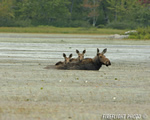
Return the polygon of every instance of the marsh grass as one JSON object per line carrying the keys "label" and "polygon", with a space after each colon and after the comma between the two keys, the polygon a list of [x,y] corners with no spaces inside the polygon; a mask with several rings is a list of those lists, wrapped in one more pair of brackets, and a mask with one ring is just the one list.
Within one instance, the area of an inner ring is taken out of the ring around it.
{"label": "marsh grass", "polygon": [[57,27],[45,26],[40,26],[38,27],[0,27],[0,33],[50,33],[65,34],[125,34],[123,33],[127,30],[110,29],[94,28],[61,28]]}

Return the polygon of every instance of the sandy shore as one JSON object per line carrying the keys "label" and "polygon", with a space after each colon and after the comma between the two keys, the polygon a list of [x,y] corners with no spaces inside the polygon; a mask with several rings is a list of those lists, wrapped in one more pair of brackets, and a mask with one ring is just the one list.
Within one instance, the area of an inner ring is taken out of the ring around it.
{"label": "sandy shore", "polygon": [[[126,120],[149,120],[150,118],[150,45],[150,41],[138,41],[130,40],[112,39],[111,36],[87,35],[78,35],[44,34],[1,34],[0,35],[0,120],[78,120],[108,120],[105,115],[107,114],[116,116],[124,115]],[[87,52],[85,57],[94,57],[96,54],[96,48],[102,50],[105,48],[109,49],[106,55],[110,60],[112,64],[110,67],[103,66],[99,71],[62,70],[50,69],[42,69],[48,65],[53,65],[58,61],[63,61],[62,52],[68,54],[73,53],[73,57],[77,57],[75,51],[77,48],[80,52],[85,48]],[[113,118],[110,120],[117,120],[117,118]]]}

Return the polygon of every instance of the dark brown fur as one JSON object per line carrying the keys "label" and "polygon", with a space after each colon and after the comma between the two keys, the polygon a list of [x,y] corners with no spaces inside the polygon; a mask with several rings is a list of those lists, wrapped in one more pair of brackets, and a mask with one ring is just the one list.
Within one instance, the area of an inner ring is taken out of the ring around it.
{"label": "dark brown fur", "polygon": [[99,49],[97,49],[97,54],[93,59],[91,58],[86,58],[79,62],[67,64],[59,66],[58,69],[63,69],[72,70],[70,69],[75,70],[98,70],[100,69],[102,65],[106,65],[107,66],[111,65],[110,60],[107,58],[106,58],[104,54],[107,52],[107,49],[105,49],[100,53],[99,54]]}

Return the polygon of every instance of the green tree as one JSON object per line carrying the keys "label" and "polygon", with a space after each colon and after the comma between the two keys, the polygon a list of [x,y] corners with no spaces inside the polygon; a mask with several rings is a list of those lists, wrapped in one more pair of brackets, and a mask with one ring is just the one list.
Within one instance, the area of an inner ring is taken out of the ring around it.
{"label": "green tree", "polygon": [[37,25],[41,24],[46,25],[48,25],[55,21],[61,21],[59,20],[69,19],[70,15],[69,9],[66,7],[71,3],[67,0],[36,0],[19,0],[21,1],[17,2],[16,16],[19,18],[24,20],[29,19],[32,21],[32,24]]}
{"label": "green tree", "polygon": [[14,18],[14,13],[13,8],[14,0],[1,0],[0,3],[0,26],[7,26],[8,24],[12,24],[11,21],[12,18]]}
{"label": "green tree", "polygon": [[83,7],[87,9],[89,12],[88,11],[88,16],[91,20],[92,18],[92,25],[95,26],[99,15],[98,6],[99,8],[100,2],[102,0],[84,0],[83,5]]}
{"label": "green tree", "polygon": [[108,14],[110,22],[109,25],[119,28],[119,27],[122,28],[131,28],[131,29],[135,28],[139,26],[143,26],[150,25],[149,17],[150,15],[150,9],[146,6],[144,5],[138,0],[107,0],[108,5],[109,4],[107,8],[108,10]]}

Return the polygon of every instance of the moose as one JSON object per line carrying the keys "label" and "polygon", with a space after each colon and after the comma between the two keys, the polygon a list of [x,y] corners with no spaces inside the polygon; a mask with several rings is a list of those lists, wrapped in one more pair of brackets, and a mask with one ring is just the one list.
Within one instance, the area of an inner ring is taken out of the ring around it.
{"label": "moose", "polygon": [[[110,66],[111,64],[110,60],[107,58],[106,58],[104,54],[108,51],[107,50],[106,47],[100,54],[98,47],[97,49],[97,53],[95,57],[93,58],[87,58],[74,62],[73,63],[71,59],[70,62],[67,64],[59,64],[59,66],[55,64],[55,66],[57,69],[72,70],[98,70],[100,69],[102,65]],[[83,54],[86,52],[84,51],[82,54]],[[78,53],[77,50],[76,52]]]}
{"label": "moose", "polygon": [[86,53],[86,49],[85,51],[84,49],[82,53],[79,52],[79,50],[76,50],[76,52],[78,55],[78,57],[76,58],[72,58],[71,61],[73,63],[77,62],[81,62],[84,58],[84,54]]}
{"label": "moose", "polygon": [[84,58],[84,54],[86,53],[86,49],[85,51],[84,49],[82,53],[79,52],[79,50],[76,50],[76,52],[78,55],[77,61],[78,60],[80,63]]}
{"label": "moose", "polygon": [[[55,68],[59,68],[64,65],[67,64],[69,64],[71,62],[72,58],[72,54],[69,55],[69,57],[66,57],[66,54],[64,53],[63,52],[64,62],[60,61],[55,64]],[[54,66],[50,65],[47,66],[43,68],[46,69],[54,68]]]}
{"label": "moose", "polygon": [[55,66],[60,65],[68,64],[71,60],[72,56],[72,54],[68,55],[70,56],[68,57],[67,58],[65,53],[63,53],[63,56],[65,60],[66,61],[62,62],[60,61],[55,64]]}

